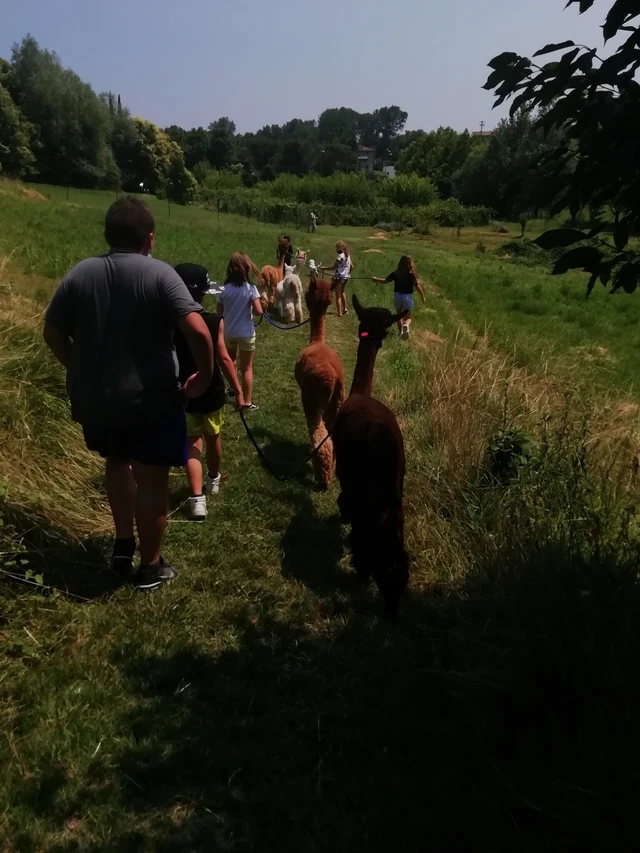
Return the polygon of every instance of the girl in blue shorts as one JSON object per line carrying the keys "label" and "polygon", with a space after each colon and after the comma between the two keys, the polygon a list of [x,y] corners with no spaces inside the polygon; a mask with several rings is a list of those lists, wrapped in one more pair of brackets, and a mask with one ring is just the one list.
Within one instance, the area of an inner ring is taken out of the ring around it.
{"label": "girl in blue shorts", "polygon": [[409,312],[397,323],[400,335],[404,339],[408,339],[412,320],[411,311],[414,306],[413,294],[414,288],[420,294],[423,304],[425,300],[424,292],[417,277],[415,266],[411,256],[403,255],[400,259],[396,270],[390,274],[386,278],[372,277],[373,283],[394,283],[394,305],[397,312],[405,311]]}

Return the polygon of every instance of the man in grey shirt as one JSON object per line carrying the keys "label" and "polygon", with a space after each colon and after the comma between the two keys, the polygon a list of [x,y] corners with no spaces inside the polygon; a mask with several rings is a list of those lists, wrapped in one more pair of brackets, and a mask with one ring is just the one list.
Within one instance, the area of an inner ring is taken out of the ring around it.
{"label": "man in grey shirt", "polygon": [[[199,397],[207,388],[213,371],[213,347],[209,331],[201,316],[202,307],[192,299],[183,281],[169,265],[148,256],[153,248],[155,221],[146,203],[126,196],[115,202],[106,213],[104,234],[111,251],[104,255],[79,262],[58,285],[45,316],[44,340],[67,371],[67,384],[73,419],[82,425],[87,447],[106,459],[106,487],[116,532],[111,568],[123,575],[131,570],[135,551],[134,518],[138,529],[141,563],[136,578],[138,588],[151,591],[175,576],[175,570],[163,561],[160,551],[167,522],[169,468],[187,463],[187,446],[184,410],[185,398]],[[175,326],[185,335],[198,371],[180,386],[173,336]]]}

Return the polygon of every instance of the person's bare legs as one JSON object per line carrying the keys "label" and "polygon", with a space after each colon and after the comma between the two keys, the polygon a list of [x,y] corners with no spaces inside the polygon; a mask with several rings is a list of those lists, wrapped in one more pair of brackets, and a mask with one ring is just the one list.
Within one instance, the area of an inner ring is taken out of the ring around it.
{"label": "person's bare legs", "polygon": [[207,471],[213,480],[220,474],[222,452],[221,433],[215,435],[205,435],[206,453]]}
{"label": "person's bare legs", "polygon": [[252,400],[253,376],[253,363],[254,351],[239,351],[239,362],[240,366],[242,390],[245,404],[250,407]]}
{"label": "person's bare legs", "polygon": [[231,359],[236,367],[237,369],[238,349],[237,344],[233,344],[226,340],[225,339],[225,344],[227,348],[228,353]]}
{"label": "person's bare legs", "polygon": [[342,317],[343,311],[343,303],[344,283],[340,281],[336,286],[336,301],[337,315]]}
{"label": "person's bare legs", "polygon": [[135,512],[142,566],[149,566],[158,563],[164,534],[167,526],[168,504],[168,489],[169,467],[163,466],[151,466],[133,462],[132,469],[137,486],[137,495]]}
{"label": "person's bare legs", "polygon": [[134,523],[137,487],[132,473],[130,460],[124,457],[110,456],[106,459],[105,470],[106,490],[116,532],[116,539],[129,540],[134,538]]}
{"label": "person's bare legs", "polygon": [[[188,437],[188,447],[189,457],[186,466],[186,474],[192,497],[203,495],[203,476],[202,457],[203,441],[201,437]],[[207,451],[207,460],[209,455]]]}
{"label": "person's bare legs", "polygon": [[348,314],[348,306],[346,292],[346,282],[344,282],[341,287],[342,312],[343,315]]}

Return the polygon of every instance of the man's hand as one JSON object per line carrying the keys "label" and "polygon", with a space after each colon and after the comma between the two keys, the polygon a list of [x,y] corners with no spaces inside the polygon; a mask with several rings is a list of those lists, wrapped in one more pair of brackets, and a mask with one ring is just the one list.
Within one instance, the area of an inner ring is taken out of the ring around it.
{"label": "man's hand", "polygon": [[208,388],[208,382],[202,377],[200,373],[195,373],[187,378],[182,387],[182,391],[187,399],[193,399],[202,396]]}

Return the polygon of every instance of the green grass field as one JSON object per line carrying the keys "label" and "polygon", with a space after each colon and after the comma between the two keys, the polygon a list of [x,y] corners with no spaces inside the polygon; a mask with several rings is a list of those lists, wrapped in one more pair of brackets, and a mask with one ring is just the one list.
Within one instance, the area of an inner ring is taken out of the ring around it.
{"label": "green grass field", "polygon": [[[387,274],[409,250],[428,289],[409,344],[390,336],[378,358],[375,392],[397,412],[407,446],[406,516],[413,575],[397,627],[385,623],[376,591],[354,582],[336,509],[337,490],[316,492],[309,467],[287,483],[278,483],[261,467],[236,415],[229,409],[223,437],[225,484],[203,525],[188,523],[180,507],[187,493],[182,472],[172,473],[172,517],[164,551],[181,572],[175,582],[152,597],[114,586],[106,565],[111,539],[99,462],[85,451],[67,412],[62,374],[40,343],[40,317],[56,282],[78,259],[104,250],[101,229],[109,194],[39,187],[45,201],[0,183],[0,570],[0,761],[0,836],[3,851],[420,851],[426,849],[496,851],[631,849],[636,840],[639,617],[636,438],[639,299],[596,292],[586,303],[582,276],[554,279],[542,268],[521,267],[474,250],[479,239],[492,249],[504,236],[481,231],[381,238],[362,228],[293,236],[316,260],[331,262],[336,236],[348,240],[359,277]],[[309,447],[292,366],[308,338],[307,328],[283,333],[261,324],[256,359],[254,433],[278,470],[294,470]],[[155,256],[168,262],[201,261],[219,279],[233,250],[246,250],[259,265],[272,261],[277,229],[241,219],[151,201],[158,219]],[[504,447],[518,428],[526,431],[534,448],[513,476],[500,482],[487,477],[487,447],[492,438]],[[339,320],[331,309],[327,334],[351,378],[357,342],[354,314]],[[392,304],[390,291],[358,279],[350,286],[364,304]]]}

